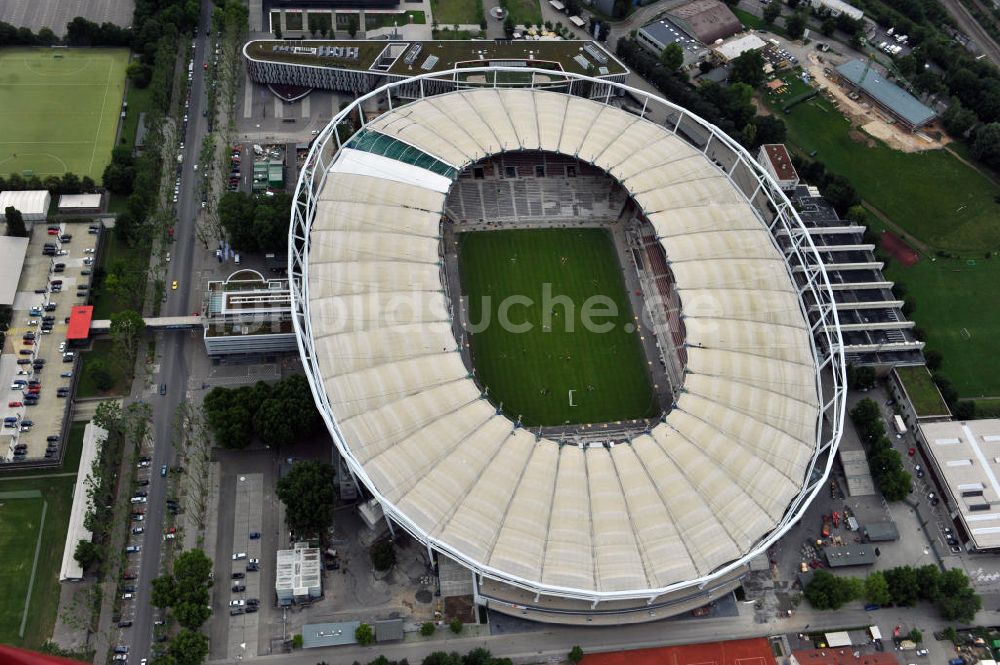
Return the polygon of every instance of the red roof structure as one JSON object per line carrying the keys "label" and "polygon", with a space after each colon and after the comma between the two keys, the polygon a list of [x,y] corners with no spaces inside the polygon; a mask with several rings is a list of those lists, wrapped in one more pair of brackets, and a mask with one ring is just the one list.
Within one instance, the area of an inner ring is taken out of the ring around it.
{"label": "red roof structure", "polygon": [[900,665],[898,660],[892,652],[861,653],[858,657],[854,657],[854,648],[848,647],[833,648],[792,651],[792,665]]}
{"label": "red roof structure", "polygon": [[751,639],[697,644],[658,648],[603,653],[587,654],[582,661],[582,665],[777,665],[768,640],[763,638]]}
{"label": "red roof structure", "polygon": [[0,664],[9,665],[87,665],[81,661],[24,650],[14,647],[0,644]]}
{"label": "red roof structure", "polygon": [[93,306],[74,306],[71,311],[66,337],[67,340],[86,340],[89,336],[90,329],[93,312]]}

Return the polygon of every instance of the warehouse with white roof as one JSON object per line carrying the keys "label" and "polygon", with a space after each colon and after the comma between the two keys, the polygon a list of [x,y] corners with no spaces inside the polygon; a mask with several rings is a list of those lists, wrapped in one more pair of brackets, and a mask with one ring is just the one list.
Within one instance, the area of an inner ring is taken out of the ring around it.
{"label": "warehouse with white roof", "polygon": [[0,193],[0,215],[5,215],[6,207],[13,207],[21,213],[25,222],[44,221],[46,220],[51,200],[51,194],[46,190],[7,190]]}
{"label": "warehouse with white roof", "polygon": [[[795,233],[795,246],[781,247],[760,214],[763,198],[782,195],[750,156],[690,114],[687,136],[707,132],[705,149],[683,138],[679,119],[664,127],[598,101],[559,92],[522,89],[477,89],[425,97],[373,119],[338,151],[338,138],[327,128],[313,147],[301,180],[290,248],[295,325],[307,375],[340,454],[391,519],[429,547],[476,571],[479,599],[493,591],[490,607],[506,612],[547,611],[546,621],[578,621],[580,609],[636,612],[629,620],[648,620],[691,608],[686,604],[732,588],[750,558],[757,555],[798,519],[829,469],[828,455],[838,441],[843,412],[839,357],[819,351],[811,342],[817,311],[836,335],[835,315],[820,262],[799,252],[808,239],[789,206],[772,223]],[[565,445],[521,428],[486,399],[458,350],[441,258],[441,229],[446,199],[460,171],[481,160],[510,151],[565,155],[602,170],[625,189],[653,229],[669,260],[682,302],[715,301],[723,307],[686,310],[685,376],[676,404],[656,425],[618,444]],[[802,292],[792,276],[794,270],[813,276]],[[831,369],[832,394],[818,378]],[[811,311],[803,301],[805,291],[817,298]]]}

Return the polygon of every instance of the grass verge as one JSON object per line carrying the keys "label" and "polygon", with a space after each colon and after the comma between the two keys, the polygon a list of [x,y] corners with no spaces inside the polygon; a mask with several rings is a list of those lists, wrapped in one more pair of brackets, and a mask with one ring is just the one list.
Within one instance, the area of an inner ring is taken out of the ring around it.
{"label": "grass verge", "polygon": [[539,0],[501,0],[501,4],[507,11],[510,17],[515,25],[537,25],[541,24],[542,20]]}
{"label": "grass verge", "polygon": [[[596,229],[575,230],[523,230],[460,234],[460,259],[463,291],[469,298],[469,321],[484,328],[470,336],[477,376],[495,404],[503,403],[504,412],[528,426],[596,423],[654,416],[659,409],[649,382],[637,334],[631,330],[633,315],[625,293],[620,268],[607,232]],[[606,315],[594,311],[593,321],[606,329],[583,325],[583,314],[597,303],[599,297],[613,312]],[[531,302],[513,304],[512,297],[527,297]],[[500,322],[507,310],[510,326]],[[529,330],[516,330],[515,325],[528,324]]]}
{"label": "grass verge", "polygon": [[[80,357],[80,376],[77,386],[77,395],[82,398],[127,395],[131,385],[131,376],[122,367],[117,353],[111,340],[104,339],[94,341],[90,350],[82,353]],[[111,388],[104,390],[98,387],[97,367],[110,374],[112,384]]]}
{"label": "grass verge", "polygon": [[431,0],[431,12],[434,19],[441,25],[454,25],[479,24],[482,14],[481,0]]}

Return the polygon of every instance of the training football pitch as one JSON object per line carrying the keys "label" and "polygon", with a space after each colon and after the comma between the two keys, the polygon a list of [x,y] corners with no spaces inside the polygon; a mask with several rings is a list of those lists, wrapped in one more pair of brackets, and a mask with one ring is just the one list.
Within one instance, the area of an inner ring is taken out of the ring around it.
{"label": "training football pitch", "polygon": [[40,492],[36,490],[0,491],[0,553],[3,557],[4,564],[0,570],[0,588],[4,589],[3,600],[0,604],[0,642],[20,642],[20,633],[25,614],[25,604],[29,589],[29,583],[33,585],[36,551],[41,552],[39,535],[43,527],[43,511],[47,512],[47,507]]}
{"label": "training football pitch", "polygon": [[[502,405],[503,413],[527,426],[600,423],[656,416],[660,410],[648,379],[644,358],[610,236],[602,229],[548,229],[460,233],[460,259],[463,296],[467,297],[471,348],[477,380],[488,389],[491,402]],[[585,317],[598,325],[584,326]]]}
{"label": "training football pitch", "polygon": [[81,177],[87,175],[99,181],[111,155],[122,101],[128,54],[126,49],[65,49],[9,48],[0,50],[0,97],[4,102],[0,107],[0,174],[30,172],[41,177],[72,172]]}

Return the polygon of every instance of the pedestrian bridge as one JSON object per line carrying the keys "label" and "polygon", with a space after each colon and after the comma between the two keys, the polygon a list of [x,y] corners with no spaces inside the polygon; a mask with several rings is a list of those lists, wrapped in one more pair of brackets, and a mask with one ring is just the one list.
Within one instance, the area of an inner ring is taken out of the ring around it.
{"label": "pedestrian bridge", "polygon": [[[202,325],[202,316],[190,316],[170,317],[154,317],[145,319],[146,328],[153,330],[175,330],[200,328]],[[91,320],[90,331],[93,334],[108,333],[110,330],[110,320]]]}

